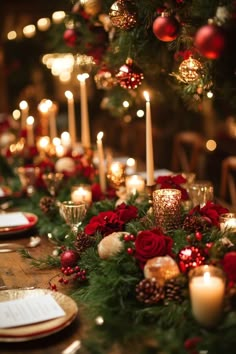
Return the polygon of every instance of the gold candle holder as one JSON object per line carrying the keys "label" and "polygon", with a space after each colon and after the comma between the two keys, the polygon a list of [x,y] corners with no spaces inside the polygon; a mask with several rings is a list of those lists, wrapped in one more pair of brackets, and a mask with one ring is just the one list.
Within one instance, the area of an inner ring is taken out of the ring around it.
{"label": "gold candle holder", "polygon": [[172,229],[176,229],[180,227],[181,209],[181,191],[177,189],[158,189],[153,192],[153,206],[156,226],[161,228],[164,231],[168,231]]}
{"label": "gold candle holder", "polygon": [[219,218],[220,227],[221,231],[227,231],[236,232],[236,213],[223,213],[225,214],[221,214]]}

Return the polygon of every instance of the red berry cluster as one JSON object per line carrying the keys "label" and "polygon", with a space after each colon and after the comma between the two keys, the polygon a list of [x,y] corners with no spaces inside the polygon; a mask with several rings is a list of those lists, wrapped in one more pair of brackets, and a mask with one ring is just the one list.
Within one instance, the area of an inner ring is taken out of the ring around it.
{"label": "red berry cluster", "polygon": [[[86,281],[87,279],[86,274],[86,270],[82,269],[77,265],[78,266],[73,267],[69,266],[65,267],[61,267],[61,271],[63,275],[64,276],[59,277],[58,282],[62,284],[66,285],[69,283],[70,279],[67,278],[70,277],[74,281]],[[54,282],[53,284],[50,280],[49,285],[50,289],[54,291],[58,291],[57,286]]]}
{"label": "red berry cluster", "polygon": [[132,234],[125,234],[124,237],[124,241],[128,243],[128,242],[132,242],[131,243],[130,247],[127,248],[127,252],[130,256],[131,255],[133,254],[135,249],[134,250],[134,246],[135,236]]}

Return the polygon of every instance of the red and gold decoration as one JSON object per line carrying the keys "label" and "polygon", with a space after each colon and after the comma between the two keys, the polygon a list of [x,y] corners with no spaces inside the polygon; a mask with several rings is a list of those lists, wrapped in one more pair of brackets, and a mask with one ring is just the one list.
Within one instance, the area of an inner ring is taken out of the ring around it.
{"label": "red and gold decoration", "polygon": [[112,72],[105,67],[101,67],[98,71],[94,77],[95,82],[98,89],[108,90],[114,87],[117,83],[117,79],[113,76]]}
{"label": "red and gold decoration", "polygon": [[119,0],[115,2],[114,2],[110,9],[109,14],[109,16],[114,27],[116,27],[123,30],[127,30],[131,29],[135,27],[137,23],[137,14],[135,4],[132,0]]}
{"label": "red and gold decoration", "polygon": [[197,60],[193,58],[190,55],[190,57],[182,62],[179,67],[179,73],[180,77],[183,81],[187,83],[191,83],[199,79],[201,75],[201,72],[203,68],[202,63]]}
{"label": "red and gold decoration", "polygon": [[194,41],[196,48],[199,50],[200,54],[209,59],[218,59],[222,54],[224,50],[226,45],[226,41],[224,32],[222,28],[223,27],[218,26],[210,21],[208,22],[211,22],[197,30]]}
{"label": "red and gold decoration", "polygon": [[72,12],[75,13],[76,13],[81,10],[81,7],[88,15],[92,16],[96,16],[101,10],[102,1],[100,0],[79,0],[73,5]]}
{"label": "red and gold decoration", "polygon": [[204,250],[198,247],[191,245],[192,246],[187,246],[180,250],[179,254],[178,255],[179,261],[179,265],[182,272],[186,272],[193,268],[197,267],[205,263],[206,257]]}
{"label": "red and gold decoration", "polygon": [[180,271],[178,265],[175,260],[171,257],[167,255],[167,256],[154,257],[154,258],[148,260],[145,265],[144,268],[144,277],[150,279],[155,278],[157,283],[163,286],[166,281],[179,275]]}
{"label": "red and gold decoration", "polygon": [[121,87],[127,89],[136,89],[140,84],[141,86],[142,81],[144,78],[144,76],[141,70],[141,69],[136,66],[131,58],[127,58],[126,63],[121,66],[118,73],[116,74],[116,78],[118,81]]}
{"label": "red and gold decoration", "polygon": [[160,40],[164,42],[168,42],[172,41],[176,39],[178,35],[180,27],[180,24],[176,18],[168,13],[169,12],[162,12],[161,15],[156,18],[153,23],[153,32],[156,37]]}

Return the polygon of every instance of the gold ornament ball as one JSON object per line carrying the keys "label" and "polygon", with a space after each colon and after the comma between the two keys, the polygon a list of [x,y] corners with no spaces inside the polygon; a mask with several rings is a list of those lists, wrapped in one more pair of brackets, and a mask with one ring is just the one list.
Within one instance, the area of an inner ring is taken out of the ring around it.
{"label": "gold ornament ball", "polygon": [[117,254],[123,248],[123,244],[121,240],[121,239],[125,234],[129,234],[125,232],[115,232],[111,234],[107,236],[106,236],[102,239],[98,245],[98,253],[100,258],[103,259],[107,259]]}
{"label": "gold ornament ball", "polygon": [[197,60],[190,57],[182,62],[179,67],[179,72],[181,77],[184,81],[188,83],[193,82],[199,79],[200,75],[200,72],[202,68],[202,64]]}
{"label": "gold ornament ball", "polygon": [[135,27],[137,23],[137,16],[136,7],[132,0],[119,0],[115,2],[114,2],[110,9],[109,14],[110,19],[114,27],[121,28],[119,29],[127,30],[131,29]]}
{"label": "gold ornament ball", "polygon": [[145,278],[152,279],[150,278],[155,278],[158,284],[158,285],[163,286],[166,280],[170,279],[178,275],[180,272],[179,268],[177,264],[174,259],[167,255],[168,256],[163,256],[155,257],[147,261],[144,268],[144,274]]}

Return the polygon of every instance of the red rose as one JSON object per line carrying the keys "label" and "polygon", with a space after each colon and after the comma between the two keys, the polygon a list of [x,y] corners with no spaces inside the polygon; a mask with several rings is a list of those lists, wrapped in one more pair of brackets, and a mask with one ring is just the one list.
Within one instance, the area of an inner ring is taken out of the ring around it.
{"label": "red rose", "polygon": [[194,215],[198,214],[207,219],[205,220],[211,221],[212,225],[217,226],[219,229],[219,216],[222,214],[227,213],[230,211],[226,208],[222,207],[222,206],[211,201],[207,201],[206,205],[201,208],[200,207],[199,205],[194,208],[191,211],[190,209],[189,215]]}
{"label": "red rose", "polygon": [[200,352],[197,349],[198,344],[202,341],[201,337],[194,337],[187,339],[184,343],[184,345],[185,349],[189,352],[187,353],[193,354],[197,354]]}
{"label": "red rose", "polygon": [[138,210],[135,206],[124,204],[126,203],[121,203],[115,210],[115,211],[119,217],[119,219],[123,221],[125,223],[129,222],[132,219],[137,218],[138,214]]}
{"label": "red rose", "polygon": [[99,213],[99,215],[92,217],[89,223],[89,224],[86,225],[84,230],[87,235],[92,235],[96,233],[98,231],[104,236],[108,235],[111,233],[115,232],[122,231],[124,227],[124,222],[120,220],[117,214],[113,211],[106,211],[108,212],[103,212]]}
{"label": "red rose", "polygon": [[222,263],[224,271],[226,274],[229,281],[236,282],[236,251],[232,251],[227,253],[226,253],[223,259]]}
{"label": "red rose", "polygon": [[153,229],[151,230],[147,230],[139,232],[136,238],[135,243],[135,257],[139,260],[141,268],[143,268],[146,262],[150,259],[159,256],[163,256],[168,255],[172,256],[172,246],[173,242],[172,238],[164,235],[157,229]]}
{"label": "red rose", "polygon": [[168,188],[177,189],[181,191],[181,200],[188,200],[189,198],[189,196],[186,189],[180,185],[186,183],[186,179],[181,175],[177,175],[171,176],[171,175],[169,176],[159,176],[156,181],[157,184],[160,184],[160,189],[164,189]]}

